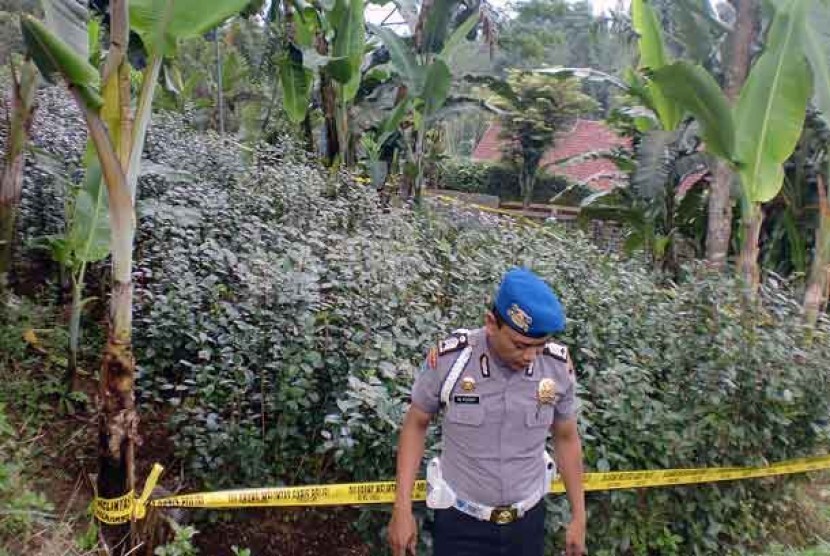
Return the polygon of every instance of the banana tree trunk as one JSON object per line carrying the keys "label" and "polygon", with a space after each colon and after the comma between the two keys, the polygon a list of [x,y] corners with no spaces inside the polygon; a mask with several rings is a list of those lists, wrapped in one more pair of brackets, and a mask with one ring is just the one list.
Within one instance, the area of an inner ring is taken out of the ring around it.
{"label": "banana tree trunk", "polygon": [[[8,195],[6,191],[0,191],[0,300],[2,298],[9,286],[9,274],[11,267],[15,226],[16,220],[17,202],[12,200]],[[6,178],[4,174],[2,187],[5,189],[5,185]]]}
{"label": "banana tree trunk", "polygon": [[324,117],[325,135],[325,151],[323,154],[324,159],[328,165],[332,165],[336,160],[341,149],[339,142],[337,127],[336,104],[336,93],[333,82],[329,77],[321,76],[320,83],[320,92]]}
{"label": "banana tree trunk", "polygon": [[417,131],[415,154],[416,171],[414,185],[414,200],[416,205],[420,205],[422,197],[423,179],[423,164],[426,133],[424,129],[418,130]]}
{"label": "banana tree trunk", "polygon": [[80,326],[82,309],[83,277],[84,271],[81,270],[78,277],[73,273],[71,277],[72,283],[72,290],[71,311],[69,327],[69,355],[67,368],[65,378],[65,384],[69,392],[74,392],[77,388],[78,353],[80,340]]}
{"label": "banana tree trunk", "polygon": [[[333,164],[341,150],[341,146],[339,142],[337,118],[337,94],[334,81],[326,75],[320,75],[320,93],[322,109],[324,118],[325,134],[325,148],[323,154],[324,159],[328,165]],[[318,33],[315,42],[315,48],[318,54],[325,56],[329,55],[329,44],[325,37],[322,33]]]}
{"label": "banana tree trunk", "polygon": [[162,58],[158,55],[154,55],[145,69],[142,82],[142,86],[136,109],[136,115],[126,114],[131,129],[129,137],[133,139],[124,146],[127,150],[129,162],[126,167],[127,186],[134,205],[135,203],[139,171],[147,133],[152,117],[152,102],[162,63]]}
{"label": "banana tree trunk", "polygon": [[[708,209],[708,224],[706,246],[706,257],[710,266],[717,269],[725,269],[730,242],[732,214],[731,191],[731,184],[733,180],[733,171],[726,162],[719,160],[716,164],[713,181],[711,185]],[[751,47],[754,38],[757,6],[755,0],[733,0],[732,3],[736,10],[736,20],[735,27],[726,44],[727,65],[725,79],[725,93],[731,102],[735,102],[746,79],[750,65]]]}
{"label": "banana tree trunk", "polygon": [[[351,140],[349,126],[349,116],[347,103],[339,100],[336,104],[336,122],[338,139],[338,143],[342,157],[343,162],[349,169],[355,166],[355,159],[351,145]],[[343,87],[339,85],[335,88]]]}
{"label": "banana tree trunk", "polygon": [[[314,135],[314,129],[312,123],[310,110],[305,116],[302,123],[303,136],[306,144],[306,151],[310,153],[316,153],[316,143]],[[270,120],[270,112],[271,108],[269,106],[269,112],[268,117]]]}
{"label": "banana tree trunk", "polygon": [[527,210],[531,204],[535,182],[535,172],[530,168],[524,167],[520,174],[520,190],[522,198],[522,202],[523,210]]}
{"label": "banana tree trunk", "polygon": [[744,281],[748,297],[754,297],[760,283],[760,271],[758,262],[759,254],[759,242],[760,232],[763,221],[763,213],[760,204],[744,200],[743,225],[743,243],[739,263],[740,274]]}
{"label": "banana tree trunk", "polygon": [[[97,483],[98,495],[103,498],[119,498],[134,490],[134,450],[138,435],[138,420],[134,400],[134,386],[135,364],[131,343],[132,307],[132,249],[135,227],[135,216],[125,173],[102,120],[89,109],[85,109],[84,114],[89,132],[99,156],[109,197],[113,274],[108,337],[102,360],[99,389],[99,470]],[[119,554],[130,547],[128,528],[123,526],[103,526],[104,536],[111,545],[110,549]],[[73,90],[79,105],[84,106],[78,94]]]}
{"label": "banana tree trunk", "polygon": [[733,177],[733,171],[725,161],[717,160],[714,171],[713,180],[711,185],[708,206],[708,217],[706,243],[706,259],[712,268],[723,270],[726,266],[730,242],[732,217],[731,184]]}
{"label": "banana tree trunk", "polygon": [[820,174],[818,184],[820,212],[820,225],[816,233],[816,242],[815,253],[805,294],[804,305],[805,320],[811,328],[815,325],[818,315],[828,298],[828,277],[830,277],[830,204],[824,178]]}
{"label": "banana tree trunk", "polygon": [[34,113],[34,100],[37,82],[37,68],[32,62],[26,61],[21,68],[19,80],[12,65],[11,109],[9,134],[0,184],[0,295],[4,292],[11,267],[12,259],[17,211],[22,192],[23,169],[25,164],[25,148],[29,136]]}
{"label": "banana tree trunk", "polygon": [[118,154],[120,163],[125,174],[129,165],[132,143],[134,122],[131,98],[131,68],[125,55],[118,72],[119,102],[119,120],[120,130],[118,144]]}
{"label": "banana tree trunk", "polygon": [[[110,0],[111,46],[104,72],[105,104],[103,112],[109,131],[100,117],[88,109],[83,109],[88,129],[99,157],[108,193],[110,216],[113,275],[108,336],[102,359],[99,387],[99,471],[97,481],[98,495],[103,498],[119,498],[133,491],[135,483],[134,468],[135,447],[138,437],[138,420],[134,400],[135,362],[131,347],[132,313],[132,253],[135,224],[133,201],[125,170],[130,163],[133,120],[131,106],[129,71],[126,56],[129,32],[129,25],[127,0]],[[125,553],[136,543],[135,535],[130,535],[130,526],[104,526],[102,530],[111,550],[117,554]],[[73,89],[80,107],[84,105]]]}

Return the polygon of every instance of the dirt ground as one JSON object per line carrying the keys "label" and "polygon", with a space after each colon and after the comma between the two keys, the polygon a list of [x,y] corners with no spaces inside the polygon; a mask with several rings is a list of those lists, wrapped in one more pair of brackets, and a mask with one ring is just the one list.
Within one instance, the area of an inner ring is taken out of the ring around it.
{"label": "dirt ground", "polygon": [[[177,509],[173,515],[185,525],[193,525],[199,532],[193,540],[202,555],[218,556],[233,555],[232,547],[247,548],[256,556],[310,556],[314,555],[361,556],[369,554],[369,550],[350,526],[356,516],[354,510],[293,508],[252,510],[228,513],[214,523],[206,521],[193,523],[191,512]],[[95,441],[97,425],[90,416],[79,414],[56,422],[38,438],[43,466],[35,486],[47,495],[62,516],[82,516],[87,513],[92,494],[92,482],[90,478],[97,466]],[[137,471],[140,485],[153,463],[158,462],[165,466],[168,476],[162,478],[161,484],[187,493],[189,485],[175,476],[180,463],[176,460],[163,415],[152,414],[142,417],[142,445],[138,448]],[[88,524],[83,518],[75,521],[79,534]]]}
{"label": "dirt ground", "polygon": [[368,555],[369,551],[349,527],[350,512],[336,511],[323,512],[299,509],[286,511],[265,510],[245,512],[235,522],[204,526],[196,542],[203,554],[223,556],[232,554],[231,546],[248,547],[254,555],[317,556],[321,555],[360,556]]}

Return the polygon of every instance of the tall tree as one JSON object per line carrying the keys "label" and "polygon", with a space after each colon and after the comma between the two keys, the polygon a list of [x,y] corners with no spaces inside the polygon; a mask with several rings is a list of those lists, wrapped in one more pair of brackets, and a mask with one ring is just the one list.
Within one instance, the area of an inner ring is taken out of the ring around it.
{"label": "tall tree", "polygon": [[[751,46],[755,38],[758,18],[758,8],[756,0],[732,0],[736,15],[734,28],[725,44],[723,58],[726,63],[724,74],[724,92],[731,103],[735,103],[744,84],[750,66]],[[710,265],[715,268],[723,269],[726,263],[730,241],[732,214],[731,191],[736,176],[727,161],[719,160],[714,167],[714,178],[710,187],[706,257]]]}
{"label": "tall tree", "polygon": [[[86,49],[88,12],[83,2],[50,0],[49,4],[56,8],[48,26],[29,16],[22,17],[22,28],[28,51],[43,75],[50,79],[62,77],[80,109],[99,160],[109,205],[113,274],[108,337],[103,353],[100,380],[98,496],[105,499],[129,499],[134,496],[135,477],[134,460],[138,431],[138,418],[134,397],[135,361],[132,350],[132,274],[136,187],[146,133],[150,123],[152,102],[163,58],[174,55],[178,39],[202,34],[245,7],[247,0],[134,0],[109,0],[110,49],[100,75],[82,53]],[[130,27],[141,37],[149,59],[143,72],[142,85],[134,116],[131,107],[130,67],[127,53]],[[126,553],[137,540],[117,528],[107,530],[111,551]]]}
{"label": "tall tree", "polygon": [[504,81],[487,78],[483,80],[497,97],[491,103],[503,112],[499,118],[502,128],[502,136],[505,140],[505,155],[519,167],[520,185],[524,208],[530,204],[540,164],[546,152],[554,146],[556,134],[561,132],[581,114],[588,113],[596,107],[595,101],[580,91],[579,80],[511,70]]}
{"label": "tall tree", "polygon": [[[819,171],[817,183],[819,204],[819,225],[816,231],[813,259],[805,293],[804,306],[805,320],[811,327],[815,325],[821,307],[827,302],[830,279],[830,154],[830,144],[825,144],[823,168]],[[830,0],[815,1],[809,14],[808,21],[805,31],[805,41],[807,56],[809,58],[815,81],[813,102],[818,108],[826,126],[830,129]]]}
{"label": "tall tree", "polygon": [[806,14],[812,3],[824,0],[794,0],[776,5],[765,49],[752,68],[733,112],[725,95],[711,74],[698,65],[680,62],[662,68],[655,73],[653,82],[662,95],[695,116],[701,124],[703,140],[708,151],[735,165],[741,178],[742,246],[738,267],[750,297],[754,297],[760,281],[760,272],[758,259],[760,232],[764,217],[762,206],[777,196],[784,180],[783,164],[792,154],[801,135],[811,90],[811,73],[805,53],[805,44],[802,31],[806,24]]}
{"label": "tall tree", "polygon": [[420,201],[423,184],[426,135],[435,122],[449,96],[453,82],[452,55],[465,40],[477,38],[480,27],[483,38],[491,45],[495,43],[495,32],[489,6],[482,0],[429,0],[421,4],[414,27],[414,35],[411,41],[397,35],[388,28],[370,25],[370,30],[381,39],[388,50],[392,64],[397,74],[398,91],[395,108],[405,114],[411,109],[412,121],[405,142],[407,156],[401,190],[401,196],[406,197],[413,193],[416,202]]}
{"label": "tall tree", "polygon": [[[531,69],[543,66],[588,67],[610,74],[617,74],[630,65],[634,56],[634,50],[625,38],[613,30],[610,22],[604,17],[596,17],[589,1],[570,2],[563,0],[530,0],[518,3],[513,8],[516,14],[505,26],[499,37],[500,50],[497,56],[496,67],[502,69],[508,67],[523,69]],[[611,106],[613,89],[608,83],[588,80],[584,84],[584,89],[607,110]]]}
{"label": "tall tree", "polygon": [[8,137],[0,171],[0,296],[4,293],[12,263],[12,259],[17,211],[22,191],[23,168],[25,160],[25,148],[29,137],[35,106],[35,94],[37,86],[37,68],[27,59],[17,71],[12,63],[11,88],[7,115]]}

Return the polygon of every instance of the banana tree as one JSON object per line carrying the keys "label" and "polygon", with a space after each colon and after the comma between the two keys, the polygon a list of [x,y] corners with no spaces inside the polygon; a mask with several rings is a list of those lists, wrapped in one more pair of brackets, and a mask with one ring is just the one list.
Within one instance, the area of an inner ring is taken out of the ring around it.
{"label": "banana tree", "polygon": [[676,131],[652,131],[642,136],[634,148],[633,157],[629,158],[625,151],[600,152],[593,156],[615,162],[620,171],[626,171],[630,174],[629,184],[590,195],[581,201],[580,219],[584,222],[591,220],[609,220],[619,222],[625,226],[623,249],[629,254],[636,250],[644,251],[652,267],[678,279],[681,274],[681,254],[700,256],[705,226],[705,197],[708,156],[698,151],[697,132],[693,123],[685,123]]}
{"label": "banana tree", "polygon": [[825,173],[818,176],[818,189],[820,225],[816,232],[815,253],[805,293],[804,304],[805,319],[808,325],[814,327],[822,306],[826,304],[828,295],[828,283],[830,283],[830,171],[830,161],[828,161]]}
{"label": "banana tree", "polygon": [[647,0],[633,0],[631,4],[632,23],[636,32],[639,57],[636,69],[629,69],[619,78],[588,68],[546,68],[535,71],[539,73],[608,83],[622,90],[624,106],[614,111],[613,118],[633,139],[636,146],[633,160],[621,159],[617,152],[595,153],[598,157],[609,159],[630,176],[628,191],[610,191],[590,196],[583,201],[584,213],[597,218],[617,220],[626,226],[626,250],[644,249],[654,265],[674,274],[678,273],[678,251],[681,244],[686,244],[690,234],[695,238],[699,236],[701,187],[693,187],[691,191],[684,190],[692,180],[698,186],[708,166],[708,160],[698,152],[695,129],[682,121],[683,111],[675,100],[666,96],[652,76],[671,63],[656,12]]}
{"label": "banana tree", "polygon": [[[82,53],[87,34],[84,30],[89,15],[73,1],[74,12],[56,10],[49,27],[31,16],[24,16],[20,22],[29,54],[47,79],[62,78],[81,111],[99,162],[108,197],[113,271],[113,279],[108,340],[104,349],[100,381],[100,414],[98,494],[104,498],[119,498],[134,490],[134,453],[138,432],[138,420],[134,399],[135,362],[131,344],[132,320],[132,253],[135,228],[135,192],[145,137],[150,122],[152,102],[162,58],[175,55],[177,40],[204,33],[246,6],[247,0],[134,0],[128,5],[124,0],[110,0],[110,50],[100,75]],[[149,57],[134,118],[131,113],[129,69],[126,53],[130,27],[140,36]],[[103,84],[103,97],[99,93]]]}
{"label": "banana tree", "polygon": [[[638,68],[647,74],[659,70],[668,64],[670,60],[666,51],[661,29],[657,15],[647,0],[633,0],[631,4],[631,15],[634,28],[638,35],[638,47],[640,55]],[[680,122],[682,115],[681,110],[673,100],[667,98],[659,87],[646,75],[641,81],[642,98],[647,102],[647,106],[653,110],[657,116],[662,130],[667,131],[674,131]]]}
{"label": "banana tree", "polygon": [[11,69],[11,112],[9,120],[9,132],[3,160],[3,169],[0,178],[0,296],[2,296],[7,284],[7,277],[11,267],[16,217],[22,191],[22,182],[25,153],[35,109],[35,94],[37,86],[37,69],[31,61],[27,60],[20,67],[19,73],[12,62]]}
{"label": "banana tree", "polygon": [[[401,79],[401,90],[405,93],[399,103],[408,98],[410,102],[414,136],[407,145],[411,160],[409,173],[414,179],[414,195],[416,203],[420,202],[423,184],[425,144],[426,133],[434,123],[435,117],[446,102],[453,82],[450,60],[452,55],[468,36],[473,33],[482,18],[480,5],[476,3],[468,5],[456,0],[435,0],[421,5],[413,43],[409,43],[386,27],[370,25],[369,29],[382,41],[388,50],[392,64]],[[456,27],[452,22],[454,17],[461,21]]]}
{"label": "banana tree", "polygon": [[361,82],[361,68],[366,48],[364,14],[364,0],[336,0],[313,5],[296,0],[284,3],[289,14],[290,28],[286,32],[289,42],[278,65],[284,105],[290,120],[298,125],[306,119],[315,77],[319,78],[322,107],[329,132],[327,136],[327,158],[330,164],[339,156],[349,167],[354,164],[354,151],[350,128],[349,111]]}
{"label": "banana tree", "polygon": [[365,38],[364,7],[364,0],[349,0],[347,5],[339,13],[335,12],[332,24],[337,31],[333,44],[333,52],[334,60],[340,60],[339,65],[345,67],[347,63],[350,71],[342,73],[349,78],[340,80],[333,75],[335,82],[334,86],[337,98],[336,109],[336,120],[339,141],[343,155],[343,160],[348,167],[355,166],[355,150],[350,127],[349,109],[357,94],[361,81],[361,66],[366,47]]}
{"label": "banana tree", "polygon": [[[736,0],[732,4],[736,11],[734,25],[724,42],[722,50],[724,91],[730,102],[734,105],[745,82],[751,59],[751,48],[755,38],[756,21],[759,12],[756,0]],[[714,268],[723,270],[726,266],[732,230],[732,187],[736,177],[734,170],[728,162],[719,159],[713,171],[713,180],[710,188],[706,245],[706,260]]]}
{"label": "banana tree", "polygon": [[[811,270],[808,279],[804,302],[804,311],[807,324],[814,327],[820,308],[827,302],[828,292],[828,281],[830,273],[830,188],[830,156],[825,152],[827,163],[827,170],[823,175],[819,172],[817,185],[819,194],[819,226],[816,232],[815,246]],[[815,84],[814,89],[814,104],[818,107],[825,124],[830,128],[830,0],[816,0],[811,8],[805,29],[804,38],[807,56],[810,62]]]}
{"label": "banana tree", "polygon": [[783,276],[793,275],[807,278],[813,253],[813,240],[820,224],[819,203],[819,176],[825,169],[824,161],[830,138],[830,129],[816,110],[808,110],[803,132],[794,153],[784,165],[785,173],[783,186],[778,196],[765,206],[765,220],[762,233],[764,240],[761,246],[761,267]]}
{"label": "banana tree", "polygon": [[[92,298],[83,299],[86,271],[90,264],[106,258],[110,253],[110,230],[108,214],[106,189],[102,182],[101,168],[93,146],[89,143],[84,158],[86,173],[83,183],[73,195],[66,216],[66,233],[46,237],[43,241],[51,253],[53,260],[69,271],[71,284],[71,309],[69,327],[68,363],[66,371],[65,382],[69,392],[76,391],[79,346],[81,335],[81,320],[83,309]],[[57,179],[62,179],[63,168],[59,165],[53,176]],[[53,161],[49,161],[45,167],[51,166]]]}
{"label": "banana tree", "polygon": [[763,219],[762,204],[774,198],[782,187],[784,175],[783,164],[793,152],[801,133],[811,89],[811,74],[805,55],[802,31],[804,27],[808,1],[792,0],[777,5],[764,52],[752,68],[734,110],[730,108],[728,100],[713,77],[700,66],[686,62],[677,62],[655,72],[654,81],[664,97],[674,100],[697,118],[703,129],[702,135],[708,151],[734,165],[741,179],[743,219],[743,234],[739,270],[751,296],[757,289],[760,278],[758,262],[760,232]]}
{"label": "banana tree", "polygon": [[393,138],[396,137],[398,128],[408,109],[408,100],[399,104],[393,112],[381,122],[376,131],[362,134],[361,143],[366,158],[365,165],[373,187],[379,191],[383,188],[389,173],[389,162],[381,159],[384,149],[393,142]]}

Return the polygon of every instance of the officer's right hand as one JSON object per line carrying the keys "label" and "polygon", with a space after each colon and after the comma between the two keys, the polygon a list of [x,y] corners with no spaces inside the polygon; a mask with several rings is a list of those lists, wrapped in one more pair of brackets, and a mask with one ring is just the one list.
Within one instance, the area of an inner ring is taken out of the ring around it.
{"label": "officer's right hand", "polygon": [[408,553],[416,556],[417,536],[417,528],[415,520],[411,510],[395,508],[389,524],[387,537],[393,556],[404,556]]}

